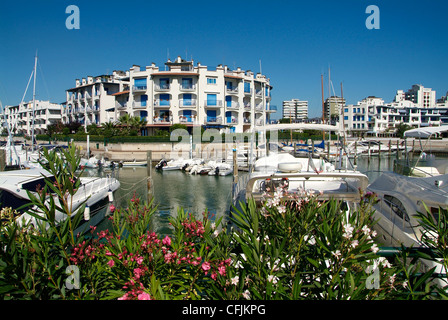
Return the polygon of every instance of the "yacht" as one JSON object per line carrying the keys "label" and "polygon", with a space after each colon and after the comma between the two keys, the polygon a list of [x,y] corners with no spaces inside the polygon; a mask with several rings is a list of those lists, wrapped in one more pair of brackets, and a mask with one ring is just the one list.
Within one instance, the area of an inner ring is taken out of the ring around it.
{"label": "yacht", "polygon": [[[417,212],[423,213],[427,212],[427,208],[434,218],[438,219],[439,207],[448,209],[448,174],[439,175],[430,177],[412,177],[399,174],[392,172],[385,172],[372,183],[368,186],[367,190],[376,194],[379,201],[374,206],[375,212],[373,217],[377,222],[374,227],[378,234],[378,239],[384,246],[401,247],[401,246],[418,248],[426,246],[422,241],[423,230],[418,221],[416,216]],[[433,261],[422,259],[423,269],[424,272],[435,266],[436,268],[435,273],[446,273],[441,264]],[[441,286],[447,285],[446,280],[439,280]]]}
{"label": "yacht", "polygon": [[[342,168],[337,168],[322,157],[315,159],[310,154],[304,158],[298,158],[287,152],[267,155],[258,159],[250,169],[249,174],[240,178],[233,188],[233,203],[238,209],[240,201],[246,202],[252,197],[258,204],[267,193],[273,195],[278,186],[282,185],[287,193],[306,196],[302,191],[315,193],[320,200],[338,199],[345,202],[349,208],[356,207],[361,200],[360,190],[365,190],[368,184],[368,177],[364,174],[348,167]],[[281,124],[265,126],[262,130],[282,130],[309,129],[340,132],[339,127],[334,125],[312,124],[300,123],[302,124]]]}
{"label": "yacht", "polygon": [[[375,228],[379,236],[379,240],[383,245],[399,247],[401,246],[418,248],[426,246],[421,240],[424,230],[419,224],[416,216],[417,212],[424,213],[428,211],[434,218],[438,219],[439,208],[448,209],[448,174],[446,170],[446,160],[444,161],[445,166],[441,167],[429,166],[425,167],[417,165],[425,161],[421,155],[415,164],[404,171],[401,166],[399,172],[385,172],[376,179],[373,183],[368,186],[367,190],[376,194],[379,200],[374,206],[375,211],[374,217],[377,221]],[[404,133],[405,137],[430,138],[432,134],[448,131],[448,126],[421,128],[408,130]],[[446,274],[446,271],[439,262],[422,259],[423,271],[436,267],[435,273]],[[438,278],[437,282],[442,286],[448,285],[446,281]],[[410,174],[409,176],[400,173]]]}
{"label": "yacht", "polygon": [[[29,214],[23,206],[31,203],[27,191],[35,193],[46,185],[45,179],[53,180],[56,178],[43,168],[34,168],[26,170],[17,170],[0,172],[0,203],[1,207],[10,207],[18,211],[19,215],[15,218],[21,223],[30,222],[35,225],[36,223],[36,218]],[[103,219],[105,214],[95,214],[102,210],[93,210],[99,206],[104,199],[113,200],[113,192],[119,188],[120,184],[118,180],[110,176],[104,178],[92,177],[80,177],[81,183],[78,190],[69,201],[72,203],[72,212],[76,211],[84,204],[86,204],[86,209],[84,213],[84,222],[75,231],[75,233],[88,231],[88,225],[95,225]],[[55,221],[59,222],[65,219],[67,215],[60,211],[56,210],[55,217]],[[50,193],[49,197],[55,198],[55,203],[59,203],[56,194]]]}

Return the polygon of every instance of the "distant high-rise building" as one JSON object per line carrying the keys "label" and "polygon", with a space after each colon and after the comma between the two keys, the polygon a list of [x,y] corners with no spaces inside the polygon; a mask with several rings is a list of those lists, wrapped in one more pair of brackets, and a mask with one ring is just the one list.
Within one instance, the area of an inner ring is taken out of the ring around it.
{"label": "distant high-rise building", "polygon": [[426,88],[421,85],[413,85],[411,89],[404,93],[405,99],[406,100],[411,101],[415,104],[420,108],[432,108],[436,106],[436,92],[430,88]]}
{"label": "distant high-rise building", "polygon": [[338,119],[338,118],[341,113],[341,109],[345,106],[346,102],[344,98],[336,96],[330,96],[332,97],[326,99],[324,103],[324,117],[327,122],[330,118],[334,118]]}
{"label": "distant high-rise building", "polygon": [[283,101],[283,118],[289,118],[294,121],[303,120],[308,118],[308,101],[302,101],[298,99],[294,99],[287,101]]}

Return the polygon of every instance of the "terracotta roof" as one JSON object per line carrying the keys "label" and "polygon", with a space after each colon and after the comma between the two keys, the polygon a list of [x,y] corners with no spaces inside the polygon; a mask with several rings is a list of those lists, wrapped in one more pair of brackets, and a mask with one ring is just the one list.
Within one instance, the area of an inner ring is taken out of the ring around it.
{"label": "terracotta roof", "polygon": [[126,91],[118,92],[110,95],[115,96],[127,94],[131,91],[128,90]]}

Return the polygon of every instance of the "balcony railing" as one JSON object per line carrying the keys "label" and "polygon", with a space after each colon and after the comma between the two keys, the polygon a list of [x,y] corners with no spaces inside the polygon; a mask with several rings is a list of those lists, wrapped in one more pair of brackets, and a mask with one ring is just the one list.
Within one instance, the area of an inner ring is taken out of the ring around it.
{"label": "balcony railing", "polygon": [[206,107],[217,108],[222,107],[222,100],[206,100],[205,99],[204,104]]}
{"label": "balcony railing", "polygon": [[183,91],[195,91],[196,89],[196,85],[192,84],[180,84],[179,87],[180,90]]}
{"label": "balcony railing", "polygon": [[134,84],[133,89],[134,92],[145,91],[147,90],[147,86],[142,86],[144,85],[139,86],[135,86]]}
{"label": "balcony railing", "polygon": [[207,117],[206,120],[206,124],[221,124],[222,122],[222,118],[220,117]]}
{"label": "balcony railing", "polygon": [[197,100],[195,99],[181,99],[179,100],[180,104],[179,106],[182,108],[195,108],[197,105]]}
{"label": "balcony railing", "polygon": [[157,99],[156,101],[155,99],[154,107],[165,107],[169,108],[171,105],[171,101],[163,100],[161,100]]}
{"label": "balcony railing", "polygon": [[166,118],[165,118],[158,117],[154,118],[154,123],[163,124],[169,124],[171,123],[170,119]]}
{"label": "balcony railing", "polygon": [[169,91],[170,89],[170,84],[164,84],[160,85],[156,84],[155,87],[155,91]]}
{"label": "balcony railing", "polygon": [[226,103],[226,108],[229,109],[238,109],[239,107],[239,102],[236,102],[232,101],[231,103],[227,102]]}
{"label": "balcony railing", "polygon": [[231,94],[238,94],[238,87],[226,87],[226,93]]}
{"label": "balcony railing", "polygon": [[137,101],[133,101],[133,105],[132,103],[133,108],[139,108],[143,109],[147,107],[148,106],[147,102],[141,103],[143,102]]}

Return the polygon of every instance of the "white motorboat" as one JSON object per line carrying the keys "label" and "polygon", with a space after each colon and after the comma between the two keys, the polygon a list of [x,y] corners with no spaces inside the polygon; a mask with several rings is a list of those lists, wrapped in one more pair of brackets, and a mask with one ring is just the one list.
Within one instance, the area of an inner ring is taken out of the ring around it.
{"label": "white motorboat", "polygon": [[212,175],[223,176],[229,175],[233,173],[233,166],[227,163],[216,163],[212,169],[208,174],[208,175]]}
{"label": "white motorboat", "polygon": [[162,166],[162,170],[165,171],[180,170],[183,166],[185,162],[185,160],[181,158],[174,160],[167,161],[165,165]]}
{"label": "white motorboat", "polygon": [[[277,187],[281,185],[285,186],[284,191],[299,196],[307,196],[303,191],[315,193],[319,200],[338,199],[347,203],[348,207],[355,207],[360,201],[360,190],[365,190],[368,184],[368,177],[358,171],[346,168],[344,169],[336,169],[333,165],[322,158],[318,159],[313,159],[310,154],[308,158],[297,158],[288,153],[275,153],[257,160],[248,175],[239,179],[238,183],[234,186],[233,195],[233,204],[238,207],[240,201],[246,202],[252,197],[255,201],[260,202],[266,194],[273,195]],[[310,125],[301,123],[303,124],[287,124],[267,126],[258,130],[273,130],[304,129],[308,128],[339,132],[339,126],[323,125],[318,125],[314,124]]]}
{"label": "white motorboat", "polygon": [[[49,172],[42,168],[35,168],[27,170],[17,170],[0,172],[0,202],[2,207],[10,207],[19,211],[19,215],[16,219],[22,223],[29,221],[36,225],[36,218],[26,212],[28,210],[20,207],[31,202],[28,196],[27,191],[35,193],[46,185],[44,178],[55,179]],[[105,178],[91,177],[80,177],[81,183],[79,188],[72,198],[67,200],[72,204],[72,213],[85,203],[89,210],[106,198],[113,199],[113,192],[119,188],[120,184],[118,180],[109,176]],[[91,218],[85,211],[85,220],[89,220],[88,225],[94,225],[100,222],[103,217],[92,214],[97,211],[92,210]],[[55,217],[55,221],[59,222],[68,216],[64,213],[56,210]],[[75,232],[85,230],[86,227],[84,222]],[[59,203],[54,194],[50,194],[55,198],[55,202]]]}
{"label": "white motorboat", "polygon": [[[392,172],[385,172],[372,183],[368,186],[367,190],[376,194],[378,198],[379,202],[374,205],[375,212],[374,217],[377,222],[374,227],[379,236],[378,239],[383,245],[398,247],[402,246],[418,248],[426,246],[421,242],[423,231],[416,217],[417,212],[423,213],[427,212],[425,204],[434,218],[438,218],[439,207],[446,209],[448,208],[448,174],[441,175],[430,177],[410,177]],[[435,273],[446,273],[441,264],[432,261],[421,259],[425,267],[423,271],[426,271],[433,267],[436,267]],[[443,286],[447,284],[446,280],[440,280],[440,284]]]}
{"label": "white motorboat", "polygon": [[119,166],[126,167],[143,166],[147,166],[147,161],[136,161],[136,159],[132,160],[134,161],[121,161],[119,162]]}
{"label": "white motorboat", "polygon": [[84,158],[81,158],[80,165],[81,168],[92,168],[109,167],[111,163],[110,162],[105,160],[103,156],[101,159],[99,159],[95,156],[93,156],[88,159]]}

